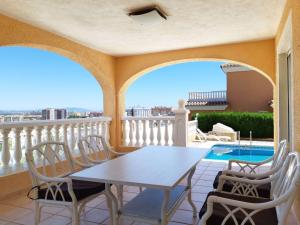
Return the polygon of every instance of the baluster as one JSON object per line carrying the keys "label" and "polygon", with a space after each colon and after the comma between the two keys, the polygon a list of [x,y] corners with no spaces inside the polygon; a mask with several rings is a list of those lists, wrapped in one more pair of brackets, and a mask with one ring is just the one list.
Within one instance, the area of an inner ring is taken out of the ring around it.
{"label": "baluster", "polygon": [[169,120],[165,120],[165,131],[164,136],[165,146],[168,146],[169,144],[169,135],[168,124]]}
{"label": "baluster", "polygon": [[[36,145],[39,145],[42,141],[42,131],[43,127],[37,126],[36,128],[35,126],[36,136]],[[41,159],[41,155],[40,152],[37,151],[37,155],[38,159]]]}
{"label": "baluster", "polygon": [[105,122],[101,122],[101,136],[104,137],[105,137]]}
{"label": "baluster", "polygon": [[99,131],[100,125],[99,127],[100,123],[98,122],[96,122],[96,135],[99,135]]}
{"label": "baluster", "polygon": [[36,143],[37,145],[41,143],[42,141],[42,127],[38,126],[36,128],[35,126],[36,136]]}
{"label": "baluster", "polygon": [[147,129],[146,122],[147,122],[145,118],[142,122],[143,124],[143,135],[142,139],[143,137],[143,141],[142,145],[145,146],[147,145]]}
{"label": "baluster", "polygon": [[140,126],[140,121],[138,120],[135,121],[136,125],[136,146],[140,146],[140,128],[139,130]]}
{"label": "baluster", "polygon": [[65,124],[63,126],[63,139],[65,144],[69,146],[68,135],[68,126],[69,125]]}
{"label": "baluster", "polygon": [[127,129],[126,124],[127,126],[127,121],[125,120],[122,121],[122,126],[123,130],[122,131],[123,145],[126,146],[127,140]]}
{"label": "baluster", "polygon": [[77,126],[77,137],[78,143],[81,139],[81,123],[78,123]]}
{"label": "baluster", "polygon": [[16,128],[14,129],[15,137],[15,144],[14,159],[17,166],[19,166],[21,163],[22,156],[21,141],[21,135],[20,135],[23,129],[24,128]]}
{"label": "baluster", "polygon": [[69,147],[71,151],[74,151],[75,147],[75,137],[74,128],[74,124],[70,124],[70,141],[69,145],[70,145]]}
{"label": "baluster", "polygon": [[56,125],[54,129],[55,129],[55,141],[60,142],[60,125]]}
{"label": "baluster", "polygon": [[51,133],[53,126],[49,125],[46,127],[47,136],[46,134],[47,140],[46,138],[47,142],[53,141],[52,140],[52,133]]}
{"label": "baluster", "polygon": [[90,124],[90,135],[94,135],[94,123],[92,122],[88,123]]}
{"label": "baluster", "polygon": [[161,120],[157,120],[157,130],[158,128],[157,133],[157,139],[158,143],[156,144],[161,145],[161,138],[162,140],[161,133]]}
{"label": "baluster", "polygon": [[174,133],[175,129],[175,120],[173,120],[171,121],[172,127],[172,145],[174,145],[175,141],[175,131]]}
{"label": "baluster", "polygon": [[106,134],[105,138],[108,144],[110,140],[110,121],[107,121],[106,123],[105,130],[105,134]]}
{"label": "baluster", "polygon": [[84,127],[84,136],[87,137],[88,135],[88,126],[86,122],[85,121],[83,125]]}
{"label": "baluster", "polygon": [[129,146],[133,146],[133,121],[131,120],[129,120]]}
{"label": "baluster", "polygon": [[8,167],[9,165],[10,160],[11,158],[9,146],[9,138],[8,136],[10,132],[10,129],[2,129],[1,132],[3,137],[2,154],[2,162],[4,166],[4,167]]}
{"label": "baluster", "polygon": [[150,132],[150,145],[154,145],[154,120],[149,120]]}
{"label": "baluster", "polygon": [[32,138],[31,134],[33,129],[32,127],[27,127],[26,130],[26,149],[28,149],[32,147],[32,141],[31,136]]}

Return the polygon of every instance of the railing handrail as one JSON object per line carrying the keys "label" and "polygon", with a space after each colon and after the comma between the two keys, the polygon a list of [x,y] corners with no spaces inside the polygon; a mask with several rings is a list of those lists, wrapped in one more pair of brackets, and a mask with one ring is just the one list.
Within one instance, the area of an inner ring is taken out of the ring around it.
{"label": "railing handrail", "polygon": [[112,118],[110,117],[96,117],[92,118],[77,118],[71,119],[51,120],[40,120],[28,121],[24,121],[8,122],[0,123],[0,129],[7,129],[25,127],[32,127],[41,126],[58,125],[71,124],[75,124],[89,122],[100,122],[102,121],[107,122],[112,121]]}
{"label": "railing handrail", "polygon": [[127,117],[122,117],[121,119],[122,121],[127,120],[175,120],[175,116],[156,116],[142,117],[126,116]]}

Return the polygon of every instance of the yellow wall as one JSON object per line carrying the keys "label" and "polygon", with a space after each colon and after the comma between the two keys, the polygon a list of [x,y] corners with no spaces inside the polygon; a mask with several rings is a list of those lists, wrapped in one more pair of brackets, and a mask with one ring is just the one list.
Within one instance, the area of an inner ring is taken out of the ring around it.
{"label": "yellow wall", "polygon": [[[292,90],[293,93],[292,98],[292,108],[293,120],[292,124],[293,130],[293,144],[294,150],[300,152],[300,91],[300,32],[300,0],[287,0],[286,6],[275,38],[276,47],[279,46],[281,39],[283,35],[283,32],[287,23],[289,16],[291,16],[291,34],[292,44],[290,50],[292,54],[292,75],[293,79]],[[294,205],[295,214],[298,218],[298,221],[300,221],[300,191],[299,189]],[[277,71],[276,75],[278,80],[279,71]],[[278,95],[275,102],[278,104]]]}

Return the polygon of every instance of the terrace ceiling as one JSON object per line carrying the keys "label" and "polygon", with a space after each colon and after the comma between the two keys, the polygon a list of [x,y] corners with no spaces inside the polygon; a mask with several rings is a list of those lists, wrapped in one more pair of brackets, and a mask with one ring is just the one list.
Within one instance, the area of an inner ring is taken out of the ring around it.
{"label": "terrace ceiling", "polygon": [[[28,0],[0,0],[0,13],[17,19],[67,38],[84,45],[101,51],[108,54],[118,56],[139,54],[196,47],[265,39],[274,37],[277,29],[284,6],[286,0],[168,0],[158,0],[152,1],[144,0]],[[149,5],[155,4],[161,7],[168,16],[167,21],[161,23],[147,24],[142,25],[126,15],[132,9]]]}

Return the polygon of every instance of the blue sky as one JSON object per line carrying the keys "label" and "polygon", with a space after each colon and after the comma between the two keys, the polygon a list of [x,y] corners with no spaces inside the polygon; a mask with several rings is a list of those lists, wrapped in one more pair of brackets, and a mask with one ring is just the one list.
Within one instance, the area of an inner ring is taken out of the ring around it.
{"label": "blue sky", "polygon": [[95,78],[85,69],[78,64],[64,57],[54,53],[37,49],[21,47],[0,47],[0,75],[1,79],[0,90],[0,110],[16,110],[39,109],[49,107],[81,107],[93,110],[98,110],[102,109],[103,101],[102,90]]}
{"label": "blue sky", "polygon": [[[101,87],[92,75],[80,65],[64,57],[54,53],[32,48],[18,47],[0,47],[0,76],[1,80],[0,87],[0,110],[24,110],[39,109],[49,107],[80,107],[95,110],[102,110],[103,102],[103,97]],[[128,89],[126,96],[126,107],[137,105],[148,107],[162,105],[175,107],[179,98],[188,98],[188,92],[195,91],[226,90],[226,79],[224,74],[219,67],[223,63],[214,62],[191,62],[166,67],[153,71],[137,79]]]}
{"label": "blue sky", "polygon": [[160,105],[176,107],[179,99],[188,99],[188,92],[199,91],[226,90],[226,76],[220,68],[221,62],[190,62],[188,63],[183,63],[169,66],[158,69],[146,74],[135,81],[128,89],[126,97],[126,106],[129,107],[136,105],[147,106],[145,107],[154,106],[162,106]]}

